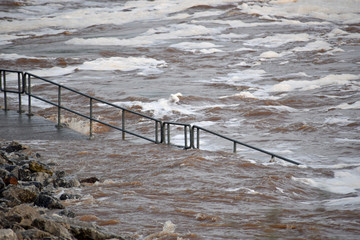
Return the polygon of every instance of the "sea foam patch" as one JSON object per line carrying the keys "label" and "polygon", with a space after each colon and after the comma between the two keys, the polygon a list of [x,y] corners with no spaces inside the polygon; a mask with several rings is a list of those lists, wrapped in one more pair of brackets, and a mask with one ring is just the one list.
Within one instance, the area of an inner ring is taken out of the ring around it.
{"label": "sea foam patch", "polygon": [[154,70],[163,67],[167,66],[166,62],[162,60],[157,60],[152,58],[142,57],[130,57],[126,58],[122,57],[113,57],[109,58],[101,58],[91,61],[84,62],[82,65],[78,66],[78,69],[83,70],[96,70],[105,71],[109,70],[130,71],[139,70],[141,74],[148,72],[154,72],[150,70]]}
{"label": "sea foam patch", "polygon": [[333,178],[297,178],[293,177],[293,180],[301,182],[317,188],[323,189],[323,190],[335,193],[343,194],[356,193],[360,187],[360,167],[348,170],[347,169],[335,170]]}
{"label": "sea foam patch", "polygon": [[355,0],[343,0],[340,5],[338,0],[303,0],[299,1],[283,0],[277,1],[271,1],[270,4],[255,4],[251,5],[244,3],[241,6],[242,12],[249,14],[258,14],[264,18],[269,19],[281,17],[292,18],[306,16],[323,20],[327,21],[338,22],[347,24],[356,23],[360,22],[360,17],[358,9],[359,9],[360,5],[359,1]]}
{"label": "sea foam patch", "polygon": [[284,81],[273,86],[270,90],[270,91],[275,92],[287,92],[295,90],[295,89],[304,91],[309,90],[320,88],[324,86],[333,85],[343,85],[351,83],[352,80],[355,80],[360,78],[359,76],[351,74],[341,74],[337,75],[333,74],[329,75],[317,80],[290,80]]}
{"label": "sea foam patch", "polygon": [[251,46],[262,46],[270,48],[275,48],[288,43],[293,42],[306,42],[312,39],[312,38],[309,34],[305,33],[302,33],[298,34],[277,34],[272,36],[268,36],[263,38],[257,38],[248,40],[244,42],[244,45]]}

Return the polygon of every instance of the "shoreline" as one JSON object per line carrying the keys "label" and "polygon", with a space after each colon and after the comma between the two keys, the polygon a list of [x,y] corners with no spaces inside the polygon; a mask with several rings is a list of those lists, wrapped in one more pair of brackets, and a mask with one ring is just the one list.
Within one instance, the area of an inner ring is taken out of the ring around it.
{"label": "shoreline", "polygon": [[59,188],[66,188],[81,187],[82,184],[90,184],[99,180],[95,178],[84,179],[80,180],[74,177],[68,176],[64,171],[58,170],[48,164],[42,162],[43,157],[39,154],[32,151],[30,147],[26,146],[14,141],[8,141],[0,140],[0,239],[66,239],[95,239],[93,240],[108,239],[130,240],[134,238],[120,236],[109,232],[93,223],[84,222],[75,219],[75,213],[66,209],[62,201],[81,198],[81,196],[72,194],[64,193],[59,197],[55,197],[55,190]]}

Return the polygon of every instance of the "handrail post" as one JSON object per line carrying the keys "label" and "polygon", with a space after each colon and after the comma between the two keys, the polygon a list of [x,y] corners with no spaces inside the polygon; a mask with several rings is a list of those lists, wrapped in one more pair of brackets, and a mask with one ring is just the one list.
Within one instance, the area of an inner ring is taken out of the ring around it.
{"label": "handrail post", "polygon": [[170,143],[170,124],[169,123],[165,124],[167,125],[167,134],[168,142],[168,146]]}
{"label": "handrail post", "polygon": [[28,75],[28,87],[27,85],[28,89],[28,116],[32,116],[33,115],[31,111],[31,77],[32,76]]}
{"label": "handrail post", "polygon": [[165,123],[163,122],[161,122],[161,143],[165,143],[164,144],[166,143],[165,134]]}
{"label": "handrail post", "polygon": [[236,141],[234,141],[233,144],[233,153],[236,153],[237,149],[236,150],[237,144],[236,146]]}
{"label": "handrail post", "polygon": [[6,73],[7,72],[3,71],[3,76],[2,74],[4,83],[3,85],[4,93],[4,103],[5,111],[6,111],[8,110],[7,105],[7,98],[6,83]]}
{"label": "handrail post", "polygon": [[21,81],[23,77],[21,76],[23,76],[21,72],[18,72],[18,89],[19,105],[19,111],[18,111],[21,115],[22,111],[22,105],[21,107],[22,103],[21,94],[22,94],[21,87]]}
{"label": "handrail post", "polygon": [[90,138],[92,138],[93,121],[93,116],[92,118],[93,112],[93,108],[92,110],[93,106],[93,98],[90,98],[90,109],[89,109],[90,111],[89,115],[90,119],[89,134]]}
{"label": "handrail post", "polygon": [[197,149],[201,148],[200,147],[200,130],[201,129],[197,128]]}
{"label": "handrail post", "polygon": [[159,143],[158,138],[158,123],[159,125],[158,121],[155,121],[155,143]]}
{"label": "handrail post", "polygon": [[185,149],[189,148],[187,146],[187,127],[185,124],[184,129],[184,138],[185,142],[184,147]]}
{"label": "handrail post", "polygon": [[123,109],[122,112],[122,140],[125,140],[125,109]]}
{"label": "handrail post", "polygon": [[60,128],[61,126],[61,87],[59,84],[58,89],[58,120],[57,127]]}

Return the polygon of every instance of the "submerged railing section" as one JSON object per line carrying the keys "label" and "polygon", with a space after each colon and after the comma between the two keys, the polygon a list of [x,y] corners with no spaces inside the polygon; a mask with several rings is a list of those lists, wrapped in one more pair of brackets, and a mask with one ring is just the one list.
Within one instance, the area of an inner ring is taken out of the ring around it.
{"label": "submerged railing section", "polygon": [[[300,163],[259,148],[250,145],[209,130],[199,126],[174,122],[166,122],[129,109],[124,108],[84,93],[78,91],[60,84],[43,78],[27,72],[0,69],[0,92],[3,92],[4,100],[4,110],[8,110],[7,93],[18,94],[19,113],[25,112],[22,109],[22,96],[27,96],[28,115],[32,116],[32,100],[34,99],[50,105],[56,107],[57,113],[57,128],[63,125],[61,122],[63,114],[62,112],[66,111],[88,120],[89,122],[89,136],[93,137],[93,123],[96,122],[110,128],[118,130],[122,132],[122,139],[125,140],[125,133],[154,143],[161,143],[183,147],[185,149],[195,148],[200,150],[200,131],[220,138],[229,142],[233,145],[233,152],[237,153],[237,144],[253,150],[269,155],[271,159],[278,158],[293,164],[299,165]],[[130,119],[135,116],[150,122],[153,126],[152,138],[140,132],[136,132],[129,129],[126,120]],[[121,124],[117,125],[110,121],[100,120],[94,116],[95,106],[105,107],[110,111],[119,111],[119,120]],[[82,99],[80,103],[81,109],[79,110],[65,106],[63,99],[65,94],[70,95],[73,102],[76,99]],[[183,133],[183,144],[174,144],[171,139],[171,134],[175,128],[177,133]],[[42,89],[48,93],[44,97],[40,93],[35,93],[40,84]],[[9,83],[7,76],[9,74],[16,75],[16,79]]]}

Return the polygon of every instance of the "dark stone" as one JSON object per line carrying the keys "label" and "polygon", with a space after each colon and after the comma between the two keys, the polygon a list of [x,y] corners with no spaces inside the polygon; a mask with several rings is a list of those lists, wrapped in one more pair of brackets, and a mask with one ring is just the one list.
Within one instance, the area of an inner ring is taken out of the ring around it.
{"label": "dark stone", "polygon": [[42,193],[41,192],[34,202],[34,204],[38,206],[47,208],[52,209],[64,209],[65,207],[55,198],[51,196],[46,193]]}
{"label": "dark stone", "polygon": [[78,187],[80,184],[78,180],[72,177],[69,177],[65,178],[58,178],[54,179],[53,184],[53,185],[55,188],[60,187],[67,188]]}
{"label": "dark stone", "polygon": [[119,237],[114,235],[101,232],[94,228],[86,227],[73,226],[72,224],[71,228],[71,232],[77,240],[88,240],[90,239],[95,240],[99,240],[115,238],[118,239],[124,239]]}
{"label": "dark stone", "polygon": [[60,197],[59,199],[61,200],[74,199],[79,199],[82,197],[79,195],[67,193],[63,193]]}
{"label": "dark stone", "polygon": [[18,205],[22,203],[30,203],[34,201],[36,199],[37,195],[37,194],[32,191],[28,190],[29,189],[24,189],[15,185],[10,185],[4,190],[3,190],[1,194],[4,199],[10,200],[10,206],[14,206]]}
{"label": "dark stone", "polygon": [[18,170],[18,179],[24,181],[31,181],[31,177],[32,173],[27,166],[23,166],[19,169]]}
{"label": "dark stone", "polygon": [[6,185],[3,180],[4,179],[0,178],[0,191],[6,187]]}
{"label": "dark stone", "polygon": [[0,164],[6,164],[10,163],[5,151],[1,150],[0,151]]}
{"label": "dark stone", "polygon": [[3,177],[3,181],[6,185],[13,184],[11,185],[16,185],[18,184],[18,180],[13,174],[9,174],[9,175],[4,178]]}
{"label": "dark stone", "polygon": [[55,174],[57,178],[64,178],[66,175],[65,171],[56,171]]}
{"label": "dark stone", "polygon": [[97,179],[99,178],[93,177],[89,177],[91,178],[88,178],[80,180],[80,183],[94,183],[101,180]]}
{"label": "dark stone", "polygon": [[40,191],[42,191],[44,185],[40,182],[36,181],[23,181],[25,182],[21,182],[21,186],[25,187],[29,187],[34,186]]}
{"label": "dark stone", "polygon": [[55,239],[51,237],[51,234],[35,228],[34,228],[23,231],[20,231],[18,234],[21,238],[18,239]]}
{"label": "dark stone", "polygon": [[0,178],[3,179],[9,175],[10,175],[10,172],[8,170],[1,168],[0,169]]}
{"label": "dark stone", "polygon": [[64,225],[64,224],[56,222],[50,219],[42,218],[44,217],[38,217],[40,218],[36,218],[31,225],[41,230],[49,233],[58,237],[62,239],[72,239],[72,236]]}
{"label": "dark stone", "polygon": [[20,151],[24,149],[22,145],[17,142],[14,141],[10,143],[5,149],[5,150],[7,153],[16,152]]}
{"label": "dark stone", "polygon": [[60,210],[59,215],[64,216],[71,218],[75,218],[76,214],[73,212],[69,210],[66,209],[61,211]]}
{"label": "dark stone", "polygon": [[51,177],[53,174],[53,173],[50,169],[49,167],[42,163],[34,160],[33,160],[29,162],[29,167],[30,171],[35,172],[43,172],[49,174]]}

